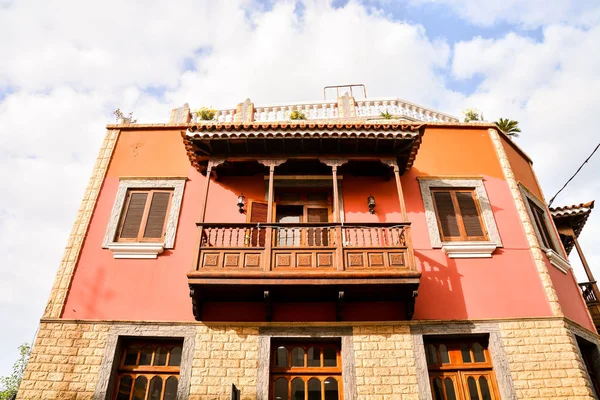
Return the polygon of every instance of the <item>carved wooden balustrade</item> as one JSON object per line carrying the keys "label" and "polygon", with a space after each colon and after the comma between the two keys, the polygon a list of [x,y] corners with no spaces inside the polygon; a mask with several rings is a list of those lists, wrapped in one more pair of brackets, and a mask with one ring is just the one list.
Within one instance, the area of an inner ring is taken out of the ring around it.
{"label": "carved wooden balustrade", "polygon": [[238,271],[242,276],[248,273],[273,274],[284,273],[288,276],[301,275],[343,276],[357,273],[361,275],[398,275],[398,272],[415,270],[410,253],[409,223],[309,223],[299,224],[277,223],[266,224],[246,223],[202,223],[198,225],[202,233],[196,267],[196,271],[202,275],[222,271],[228,276],[234,276]]}
{"label": "carved wooden balustrade", "polygon": [[600,303],[598,293],[597,283],[594,281],[590,282],[583,282],[578,284],[582,293],[583,297],[586,302],[589,311],[597,330],[600,331]]}

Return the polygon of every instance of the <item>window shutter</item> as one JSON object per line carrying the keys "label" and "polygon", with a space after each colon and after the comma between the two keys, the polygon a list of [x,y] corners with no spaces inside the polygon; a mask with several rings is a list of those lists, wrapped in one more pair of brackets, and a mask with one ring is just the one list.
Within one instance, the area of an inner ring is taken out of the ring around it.
{"label": "window shutter", "polygon": [[153,194],[151,202],[144,234],[144,238],[160,238],[163,236],[164,224],[169,206],[171,194],[167,192],[157,192]]}
{"label": "window shutter", "polygon": [[252,201],[250,209],[249,222],[254,223],[266,223],[267,221],[268,203],[264,202]]}
{"label": "window shutter", "polygon": [[120,238],[137,238],[140,228],[148,195],[148,193],[138,193],[132,192],[129,197],[129,202],[126,215],[125,215],[120,235]]}
{"label": "window shutter", "polygon": [[307,218],[309,223],[315,223],[328,222],[328,209],[326,208],[308,208],[307,211]]}
{"label": "window shutter", "polygon": [[[309,228],[307,232],[308,236],[308,246],[328,246],[328,228]],[[327,208],[307,208],[307,223],[319,223],[328,222],[328,218],[329,214]]]}
{"label": "window shutter", "polygon": [[485,236],[481,225],[481,221],[477,207],[473,196],[473,192],[456,192],[456,196],[458,204],[463,221],[464,226],[467,237],[478,237]]}
{"label": "window shutter", "polygon": [[454,207],[451,194],[449,191],[435,191],[433,194],[439,222],[443,237],[461,237],[460,232]]}
{"label": "window shutter", "polygon": [[528,202],[533,214],[534,218],[534,222],[537,227],[542,243],[542,246],[557,251],[554,245],[554,243],[551,239],[550,232],[544,218],[545,212],[532,201],[528,198]]}

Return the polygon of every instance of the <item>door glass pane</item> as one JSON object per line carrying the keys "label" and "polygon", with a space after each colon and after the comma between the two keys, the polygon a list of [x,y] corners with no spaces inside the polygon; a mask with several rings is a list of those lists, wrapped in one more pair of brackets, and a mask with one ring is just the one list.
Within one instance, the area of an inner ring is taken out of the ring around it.
{"label": "door glass pane", "polygon": [[132,400],[145,400],[146,397],[147,379],[145,376],[140,376],[136,379],[135,383]]}
{"label": "door glass pane", "polygon": [[171,377],[167,379],[166,383],[164,400],[176,400],[177,396],[178,382],[177,378],[173,377]]}
{"label": "door glass pane", "polygon": [[464,364],[465,363],[471,363],[472,361],[470,353],[470,349],[468,345],[464,343],[461,343],[460,346],[461,351]]}
{"label": "door glass pane", "polygon": [[291,399],[294,400],[305,400],[305,385],[304,381],[300,378],[295,378],[292,382],[292,388]]}
{"label": "door glass pane", "polygon": [[274,390],[274,400],[288,400],[288,381],[284,378],[279,378],[275,381]]}
{"label": "door glass pane", "polygon": [[168,350],[164,347],[159,347],[156,351],[154,361],[154,365],[157,366],[164,366],[166,365]]}
{"label": "door glass pane", "polygon": [[324,381],[325,393],[325,400],[339,400],[339,397],[338,384],[337,380],[331,377],[329,377]]}
{"label": "door glass pane", "polygon": [[150,348],[143,348],[140,353],[139,364],[140,365],[151,365],[152,357],[153,350]]}
{"label": "door glass pane", "polygon": [[475,362],[486,362],[484,353],[483,348],[478,342],[475,342],[472,347],[473,351],[474,357]]}
{"label": "door glass pane", "polygon": [[181,362],[181,360],[182,348],[178,346],[172,349],[170,353],[169,366],[180,366]]}
{"label": "door glass pane", "polygon": [[288,366],[288,349],[283,346],[281,346],[277,348],[275,360],[275,366],[278,367],[284,367],[284,368]]}
{"label": "door glass pane", "polygon": [[436,364],[438,363],[437,358],[437,351],[434,345],[430,344],[429,343],[426,347],[426,352],[427,364],[429,365]]}
{"label": "door glass pane", "polygon": [[295,367],[303,367],[305,366],[304,361],[304,351],[303,349],[299,347],[295,347],[292,351],[292,366]]}
{"label": "door glass pane", "polygon": [[315,378],[311,378],[308,382],[308,400],[321,400],[321,382],[319,379]]}
{"label": "door glass pane", "polygon": [[446,345],[442,344],[439,347],[441,362],[442,364],[446,363],[450,363],[449,356]]}
{"label": "door glass pane", "polygon": [[442,384],[442,380],[439,378],[435,378],[433,382],[433,389],[434,399],[437,400],[444,400]]}
{"label": "door glass pane", "polygon": [[456,400],[456,396],[454,386],[453,380],[450,378],[445,378],[444,382],[445,386],[446,394],[446,399],[449,400]]}
{"label": "door glass pane", "polygon": [[310,347],[308,351],[308,366],[311,367],[319,367],[320,365],[320,349],[318,348]]}
{"label": "door glass pane", "polygon": [[127,348],[124,363],[124,365],[136,365],[138,353],[138,348],[135,346],[131,346]]}
{"label": "door glass pane", "polygon": [[162,386],[163,383],[161,377],[157,376],[153,377],[150,383],[149,396],[148,400],[161,400]]}
{"label": "door glass pane", "polygon": [[324,349],[323,357],[324,359],[324,367],[333,367],[337,366],[337,353],[334,347],[328,347]]}
{"label": "door glass pane", "polygon": [[485,376],[480,376],[479,380],[479,384],[481,391],[482,396],[482,400],[492,400],[492,399],[489,387],[487,380]]}
{"label": "door glass pane", "polygon": [[477,386],[475,379],[472,376],[468,378],[467,383],[468,381],[468,386],[470,397],[471,400],[480,400],[479,397]]}
{"label": "door glass pane", "polygon": [[117,396],[117,400],[129,400],[130,395],[132,386],[132,380],[131,376],[122,376],[119,385],[119,387]]}

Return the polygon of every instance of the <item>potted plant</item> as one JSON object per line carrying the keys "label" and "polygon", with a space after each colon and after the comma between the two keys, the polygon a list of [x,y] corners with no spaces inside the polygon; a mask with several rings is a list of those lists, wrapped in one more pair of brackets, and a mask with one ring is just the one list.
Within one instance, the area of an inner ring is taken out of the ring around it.
{"label": "potted plant", "polygon": [[474,108],[469,108],[463,111],[464,118],[464,122],[480,121],[484,121],[483,113],[481,113],[478,109]]}
{"label": "potted plant", "polygon": [[290,113],[290,119],[293,120],[306,120],[307,118],[305,114],[301,111],[297,110],[295,110]]}
{"label": "potted plant", "polygon": [[206,121],[210,121],[214,119],[216,114],[216,110],[208,107],[203,107],[199,108],[194,111],[201,120]]}

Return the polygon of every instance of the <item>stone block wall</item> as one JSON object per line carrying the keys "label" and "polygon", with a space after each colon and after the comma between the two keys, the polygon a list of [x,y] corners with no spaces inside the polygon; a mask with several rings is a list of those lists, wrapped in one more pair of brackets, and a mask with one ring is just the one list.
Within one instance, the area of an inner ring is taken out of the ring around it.
{"label": "stone block wall", "polygon": [[18,393],[17,399],[55,399],[68,400],[91,399],[95,390],[106,343],[106,338],[109,326],[105,324],[54,323],[42,322]]}
{"label": "stone block wall", "polygon": [[256,385],[258,365],[258,328],[247,327],[229,328],[198,326],[197,329],[190,392],[190,400],[219,399],[230,399],[232,382],[241,392],[241,399],[246,400],[256,399]]}
{"label": "stone block wall", "polygon": [[417,384],[417,373],[411,333],[408,325],[401,326],[360,326],[354,328],[353,342],[355,359],[356,383],[358,398],[368,400],[399,399],[410,399],[419,400],[419,392]]}
{"label": "stone block wall", "polygon": [[575,339],[564,320],[560,319],[508,322],[500,324],[501,332],[505,350],[514,384],[516,399],[567,399],[574,400],[595,398]]}
{"label": "stone block wall", "polygon": [[[503,399],[595,399],[573,331],[600,346],[600,336],[574,326],[563,318],[491,322],[430,323],[406,322],[393,325],[359,325],[343,328],[311,327],[316,333],[337,330],[347,332],[343,344],[350,352],[347,358],[354,366],[345,370],[357,396],[347,391],[346,400],[431,399],[421,335],[457,334],[458,325],[472,333],[493,332],[494,341],[500,341],[501,345],[496,344],[493,356],[495,377],[508,376],[510,383],[504,383]],[[18,395],[17,400],[36,399],[105,399],[110,390],[109,381],[120,338],[125,336],[170,337],[185,337],[181,379],[183,391],[179,391],[179,398],[195,400],[229,400],[232,382],[241,390],[241,399],[247,400],[265,397],[264,391],[257,391],[261,366],[266,360],[259,360],[263,328],[248,326],[207,326],[202,324],[94,322],[57,320],[43,320]],[[265,372],[268,377],[268,357]],[[320,334],[310,334],[311,339]],[[330,338],[332,332],[323,335]]]}

